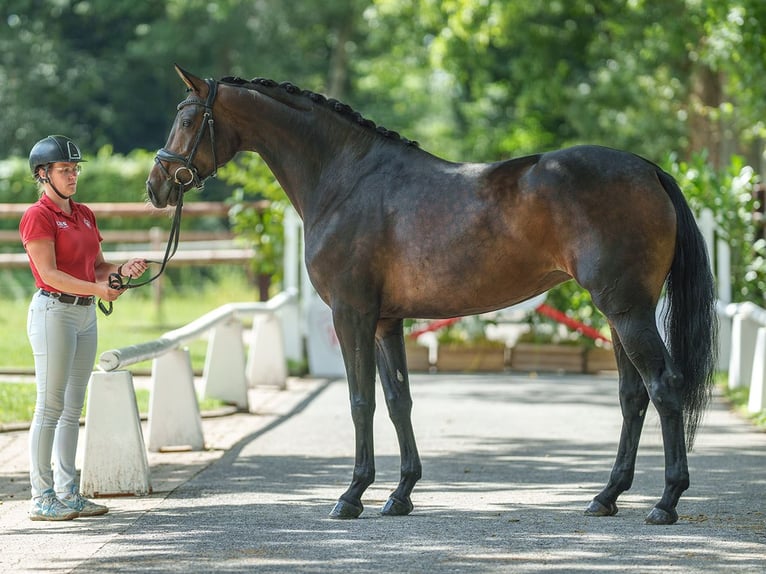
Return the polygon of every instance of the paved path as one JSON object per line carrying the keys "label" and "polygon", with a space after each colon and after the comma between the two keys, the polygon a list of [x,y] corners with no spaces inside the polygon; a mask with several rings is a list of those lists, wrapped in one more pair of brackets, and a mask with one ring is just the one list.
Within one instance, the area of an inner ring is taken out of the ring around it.
{"label": "paved path", "polygon": [[661,494],[663,481],[661,441],[656,416],[648,416],[633,489],[621,497],[619,515],[609,518],[584,517],[582,509],[608,478],[620,427],[615,377],[496,375],[413,375],[414,421],[425,474],[413,493],[414,511],[409,517],[383,518],[377,512],[398,480],[399,459],[396,441],[381,397],[376,422],[377,480],[365,497],[366,510],[358,521],[332,521],[326,516],[348,483],[352,471],[353,435],[345,382],[291,381],[288,391],[264,396],[258,416],[242,414],[204,421],[205,440],[212,449],[203,452],[150,454],[154,493],[149,497],[106,499],[111,511],[106,516],[63,523],[34,523],[26,520],[25,432],[0,434],[0,497],[0,572],[276,572],[432,573],[537,572],[764,572],[766,568],[766,434],[756,431],[717,400],[707,416],[690,459],[692,486],[679,504],[680,523],[669,527],[646,526],[643,519]]}

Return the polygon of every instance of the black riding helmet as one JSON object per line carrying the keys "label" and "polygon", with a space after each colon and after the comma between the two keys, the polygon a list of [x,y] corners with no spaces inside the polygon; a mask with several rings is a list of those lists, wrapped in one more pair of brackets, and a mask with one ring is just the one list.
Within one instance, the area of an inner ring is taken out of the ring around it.
{"label": "black riding helmet", "polygon": [[[50,184],[54,192],[62,199],[67,200],[69,197],[61,193],[51,181],[48,174],[50,165],[56,162],[80,163],[85,161],[78,146],[72,140],[65,136],[59,135],[50,135],[36,143],[30,152],[29,161],[29,165],[36,180]],[[38,168],[45,165],[45,175],[41,179],[38,175]]]}
{"label": "black riding helmet", "polygon": [[29,157],[29,164],[33,174],[36,176],[38,167],[57,162],[63,162],[78,163],[86,161],[82,157],[79,147],[68,137],[61,135],[51,135],[35,143],[31,151]]}

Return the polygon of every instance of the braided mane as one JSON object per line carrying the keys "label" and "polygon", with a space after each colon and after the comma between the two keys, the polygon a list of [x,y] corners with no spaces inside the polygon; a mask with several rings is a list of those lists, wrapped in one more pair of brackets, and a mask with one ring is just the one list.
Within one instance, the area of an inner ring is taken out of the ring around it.
{"label": "braided mane", "polygon": [[308,98],[313,102],[341,115],[349,120],[365,128],[373,131],[380,136],[388,139],[397,140],[408,146],[419,147],[418,142],[403,137],[397,132],[378,125],[366,118],[346,104],[339,101],[308,90],[303,90],[291,83],[287,82],[278,83],[272,80],[264,78],[255,78],[249,81],[238,77],[229,76],[221,79],[222,83],[253,89],[257,86],[272,88],[279,88],[290,94]]}

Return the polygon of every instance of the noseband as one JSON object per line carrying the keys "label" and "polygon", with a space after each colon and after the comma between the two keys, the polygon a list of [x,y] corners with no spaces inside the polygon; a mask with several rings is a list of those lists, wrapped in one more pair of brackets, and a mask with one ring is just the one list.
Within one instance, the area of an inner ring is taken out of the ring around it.
{"label": "noseband", "polygon": [[[217,94],[218,82],[212,79],[206,79],[209,89],[207,97],[204,102],[194,97],[189,97],[177,106],[178,111],[189,105],[196,105],[205,107],[203,118],[193,144],[187,158],[163,148],[159,149],[155,158],[155,162],[166,176],[180,186],[179,197],[187,186],[202,187],[204,181],[200,179],[198,170],[193,164],[194,158],[207,128],[208,128],[211,146],[213,171],[208,177],[215,177],[217,173],[217,166],[215,146],[214,120],[212,114],[213,104]],[[164,165],[163,161],[170,163],[174,162],[183,164],[171,175]]]}

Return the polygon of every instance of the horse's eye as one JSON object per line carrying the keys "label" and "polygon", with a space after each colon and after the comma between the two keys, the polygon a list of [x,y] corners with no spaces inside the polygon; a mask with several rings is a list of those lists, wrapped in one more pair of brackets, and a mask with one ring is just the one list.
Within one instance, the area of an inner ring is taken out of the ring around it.
{"label": "horse's eye", "polygon": [[191,126],[192,125],[192,121],[189,119],[184,119],[182,122],[183,127],[187,128]]}

